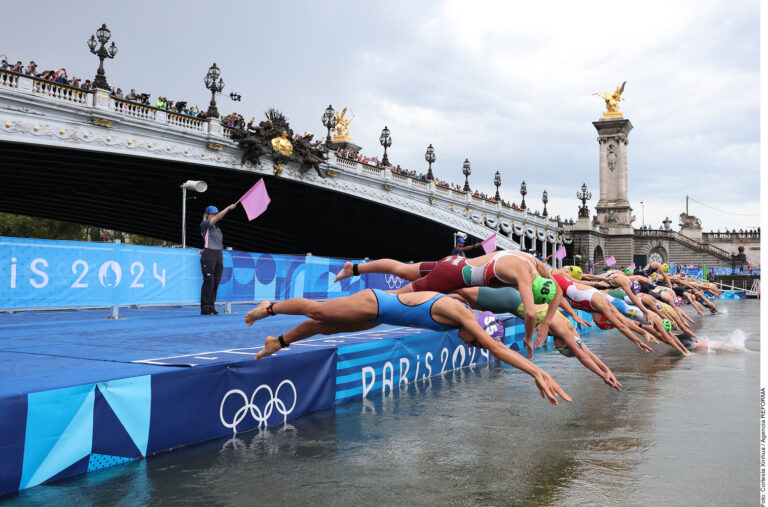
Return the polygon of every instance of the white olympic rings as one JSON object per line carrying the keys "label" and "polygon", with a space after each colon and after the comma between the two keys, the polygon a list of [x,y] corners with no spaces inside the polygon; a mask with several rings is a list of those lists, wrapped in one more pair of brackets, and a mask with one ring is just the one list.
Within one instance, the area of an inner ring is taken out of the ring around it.
{"label": "white olympic rings", "polygon": [[403,279],[395,275],[389,274],[385,274],[384,277],[385,281],[390,289],[399,289],[403,285],[404,281]]}
{"label": "white olympic rings", "polygon": [[[232,428],[234,434],[237,432],[237,426],[244,421],[249,411],[251,415],[258,424],[258,428],[266,427],[268,420],[274,409],[284,417],[284,423],[287,419],[287,416],[294,410],[297,400],[297,393],[295,385],[290,380],[286,379],[281,382],[275,390],[273,395],[272,389],[264,383],[255,389],[249,400],[245,392],[238,389],[233,389],[227,392],[223,398],[220,407],[220,419],[223,425],[228,428]],[[223,410],[226,401],[229,395],[237,394],[242,398],[244,405],[236,411],[232,421],[228,422],[224,417]],[[280,388],[287,384],[293,391],[294,398],[290,408],[287,408],[285,402],[279,398]],[[256,396],[262,390],[266,390],[269,394],[270,399],[265,405],[263,410],[254,404],[254,400]]]}

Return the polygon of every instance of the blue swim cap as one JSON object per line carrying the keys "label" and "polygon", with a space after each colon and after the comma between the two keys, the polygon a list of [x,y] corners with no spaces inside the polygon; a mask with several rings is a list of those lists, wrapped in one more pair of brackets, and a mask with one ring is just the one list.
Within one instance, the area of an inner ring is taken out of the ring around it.
{"label": "blue swim cap", "polygon": [[205,213],[210,214],[214,214],[219,212],[219,211],[216,207],[211,205],[212,206],[208,206],[205,210]]}

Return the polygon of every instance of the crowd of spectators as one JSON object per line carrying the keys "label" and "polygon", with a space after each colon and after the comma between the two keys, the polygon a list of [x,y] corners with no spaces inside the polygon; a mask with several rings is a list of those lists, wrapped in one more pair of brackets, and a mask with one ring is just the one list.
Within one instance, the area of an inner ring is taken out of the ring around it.
{"label": "crowd of spectators", "polygon": [[[46,70],[38,72],[37,64],[32,60],[26,67],[21,60],[13,64],[7,60],[7,56],[0,54],[0,69],[36,78],[42,80],[77,88],[86,91],[92,90],[92,83],[90,79],[83,80],[75,76],[69,77],[65,68],[61,68],[57,70]],[[187,101],[178,101],[174,102],[164,97],[159,97],[153,104],[150,98],[150,94],[144,93],[137,93],[135,89],[131,89],[130,93],[125,94],[121,88],[112,87],[110,94],[113,98],[137,103],[146,106],[150,106],[201,119],[205,119],[207,114],[196,106],[188,107]],[[220,118],[221,125],[237,128],[245,128],[245,122],[243,116],[238,113],[234,112],[229,115]]]}
{"label": "crowd of spectators", "polygon": [[244,129],[246,124],[244,117],[238,113],[234,112],[227,116],[221,117],[221,125],[234,128]]}
{"label": "crowd of spectators", "polygon": [[36,78],[42,80],[82,89],[87,91],[91,89],[91,82],[88,78],[84,81],[76,76],[69,77],[65,68],[60,68],[57,70],[46,70],[38,72],[37,64],[32,60],[27,66],[23,65],[22,61],[18,61],[14,64],[10,63],[5,55],[0,55],[3,58],[0,61],[0,70],[4,70]]}

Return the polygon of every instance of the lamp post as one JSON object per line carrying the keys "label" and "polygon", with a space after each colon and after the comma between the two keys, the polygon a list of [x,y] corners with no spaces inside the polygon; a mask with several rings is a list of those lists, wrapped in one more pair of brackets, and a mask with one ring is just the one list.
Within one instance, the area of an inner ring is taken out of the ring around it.
{"label": "lamp post", "polygon": [[204,181],[188,180],[183,184],[181,185],[182,191],[182,248],[186,248],[186,213],[187,191],[189,189],[199,193],[206,192],[208,184]]}
{"label": "lamp post", "polygon": [[335,128],[339,120],[336,118],[335,111],[331,105],[329,105],[324,112],[322,116],[322,123],[327,129],[327,136],[325,144],[327,148],[331,146],[331,129]]}
{"label": "lamp post", "polygon": [[525,199],[525,195],[527,195],[527,186],[524,180],[521,184],[520,191],[521,196],[522,194],[522,199],[520,208],[523,210],[527,209],[526,208]]}
{"label": "lamp post", "polygon": [[644,201],[640,201],[642,212],[642,226],[643,230],[645,228],[644,217]]}
{"label": "lamp post", "polygon": [[220,78],[220,70],[214,62],[213,64],[209,69],[204,79],[205,87],[211,91],[212,95],[211,101],[208,109],[206,113],[206,117],[211,118],[218,118],[219,116],[215,100],[215,94],[221,92],[224,87],[223,79]]}
{"label": "lamp post", "polygon": [[501,184],[501,176],[499,171],[496,171],[494,178],[494,184],[496,187],[495,201],[498,202],[500,201],[500,197],[499,188]]}
{"label": "lamp post", "polygon": [[[108,48],[105,46],[111,37],[111,33],[104,23],[96,32],[96,37],[92,36],[87,42],[91,52],[99,57],[100,62],[96,77],[93,82],[93,87],[101,89],[109,90],[110,88],[106,79],[103,64],[105,58],[113,59],[117,53],[118,49],[113,41]],[[100,44],[100,48],[96,49],[97,44]]]}
{"label": "lamp post", "polygon": [[588,192],[586,184],[584,183],[581,188],[581,192],[577,192],[576,197],[582,201],[582,205],[578,211],[578,218],[589,218],[589,210],[586,205],[586,201],[592,198],[591,192]]}
{"label": "lamp post", "polygon": [[547,211],[546,206],[548,202],[548,193],[545,189],[542,195],[542,201],[544,205],[544,208],[542,216],[546,217],[548,216],[548,212]]}
{"label": "lamp post", "polygon": [[392,140],[390,135],[390,131],[386,125],[381,134],[379,139],[380,143],[384,148],[384,152],[382,160],[382,166],[390,166],[387,154],[387,148],[391,146]]}
{"label": "lamp post", "polygon": [[470,191],[470,187],[468,181],[468,177],[471,173],[470,163],[468,159],[465,159],[464,163],[463,164],[462,171],[465,176],[465,184],[463,188],[464,192],[468,192]]}
{"label": "lamp post", "polygon": [[430,144],[427,149],[425,155],[425,159],[429,165],[427,177],[428,182],[434,180],[432,169],[432,164],[436,160],[435,151],[432,145]]}

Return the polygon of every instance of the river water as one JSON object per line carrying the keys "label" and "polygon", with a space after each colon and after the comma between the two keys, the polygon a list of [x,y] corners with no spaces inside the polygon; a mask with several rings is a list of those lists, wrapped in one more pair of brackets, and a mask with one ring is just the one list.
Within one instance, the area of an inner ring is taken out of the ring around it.
{"label": "river water", "polygon": [[538,352],[536,360],[575,400],[553,407],[540,398],[530,377],[503,365],[459,371],[411,385],[384,398],[360,401],[291,421],[287,425],[198,445],[30,490],[5,499],[8,504],[39,505],[160,505],[356,505],[754,505],[758,502],[759,404],[759,305],[758,301],[722,301],[726,315],[694,317],[700,339],[713,341],[726,350],[700,352],[686,359],[657,344],[654,355],[644,354],[613,330],[587,338],[590,348],[604,360],[624,385],[622,393],[610,389],[576,361],[552,352]]}

